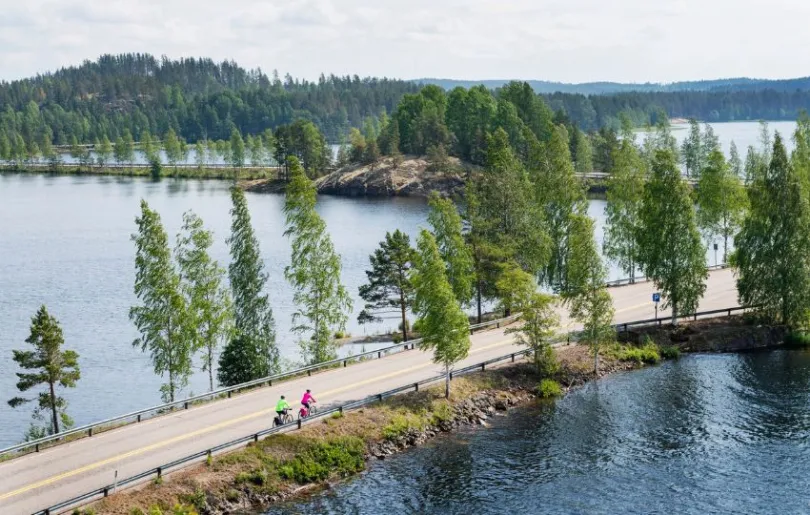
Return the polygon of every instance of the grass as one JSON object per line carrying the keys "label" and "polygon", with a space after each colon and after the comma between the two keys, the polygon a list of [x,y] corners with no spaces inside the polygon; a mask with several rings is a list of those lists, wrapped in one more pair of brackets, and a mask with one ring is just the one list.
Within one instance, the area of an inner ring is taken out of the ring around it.
{"label": "grass", "polygon": [[799,349],[810,348],[810,333],[803,331],[790,331],[785,338],[785,346],[789,348],[794,348]]}

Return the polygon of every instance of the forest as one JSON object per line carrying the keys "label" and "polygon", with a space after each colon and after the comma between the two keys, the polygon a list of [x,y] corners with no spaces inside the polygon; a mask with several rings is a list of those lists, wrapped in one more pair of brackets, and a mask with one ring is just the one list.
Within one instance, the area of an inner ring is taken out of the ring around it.
{"label": "forest", "polygon": [[[339,143],[346,138],[351,128],[363,128],[369,118],[376,120],[382,115],[417,107],[401,104],[404,97],[426,89],[429,95],[446,94],[448,113],[456,112],[461,93],[413,81],[345,76],[322,76],[315,82],[265,74],[261,69],[247,70],[232,61],[218,63],[206,58],[173,60],[144,54],[111,55],[27,79],[0,83],[0,154],[8,161],[10,149],[14,149],[16,158],[46,156],[52,146],[65,146],[131,139],[142,143],[145,133],[162,138],[171,130],[184,142],[229,140],[235,131],[244,136],[261,134],[299,120],[312,122],[328,142]],[[484,117],[503,99],[515,105],[517,115],[525,116],[528,105],[543,106],[535,115],[567,122],[590,134],[605,128],[620,128],[622,113],[634,126],[654,125],[665,116],[693,118],[706,122],[767,119],[772,120],[795,119],[810,103],[806,80],[768,81],[733,79],[725,81],[700,81],[651,90],[639,84],[639,90],[587,95],[567,92],[537,94],[536,83],[496,83],[468,88],[469,97],[495,99],[480,106]],[[431,131],[426,127],[410,127],[403,123],[399,128],[405,144],[401,151],[426,150],[426,145],[410,143],[410,132]],[[473,149],[470,140],[448,142],[460,146],[462,155]],[[502,127],[514,113],[502,110],[497,113]],[[452,134],[460,119],[446,120]]]}

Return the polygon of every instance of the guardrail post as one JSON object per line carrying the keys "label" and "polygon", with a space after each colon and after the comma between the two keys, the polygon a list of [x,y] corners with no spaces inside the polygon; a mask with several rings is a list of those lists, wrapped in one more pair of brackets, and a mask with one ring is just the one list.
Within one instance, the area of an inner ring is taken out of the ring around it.
{"label": "guardrail post", "polygon": [[302,420],[300,417],[297,421],[297,425],[298,429],[301,429],[302,425]]}
{"label": "guardrail post", "polygon": [[257,432],[255,435],[254,433],[254,442],[258,442],[259,436]]}
{"label": "guardrail post", "polygon": [[656,321],[658,322],[658,326],[661,327],[662,325],[662,319],[660,318]]}
{"label": "guardrail post", "polygon": [[108,487],[104,487],[103,491],[103,495],[104,497],[108,497]]}
{"label": "guardrail post", "polygon": [[307,375],[311,377],[311,370],[307,370]]}
{"label": "guardrail post", "polygon": [[272,380],[268,380],[268,387],[271,387],[272,385]]}
{"label": "guardrail post", "polygon": [[728,316],[731,316],[731,311],[732,311],[729,307],[728,312]]}
{"label": "guardrail post", "polygon": [[343,360],[343,366],[344,368],[347,367],[347,360]]}
{"label": "guardrail post", "polygon": [[496,328],[500,328],[500,322],[499,320],[496,324]]}
{"label": "guardrail post", "polygon": [[343,414],[344,410],[343,406],[339,406],[338,410],[341,415]]}
{"label": "guardrail post", "polygon": [[162,467],[157,467],[156,471],[157,475],[157,478],[162,478]]}
{"label": "guardrail post", "polygon": [[453,378],[453,372],[450,372],[449,375],[449,379],[452,380]]}
{"label": "guardrail post", "polygon": [[88,437],[92,437],[93,433],[93,429],[92,427],[88,429]]}
{"label": "guardrail post", "polygon": [[484,371],[485,369],[486,363],[482,363],[481,366],[481,370]]}
{"label": "guardrail post", "polygon": [[230,399],[232,396],[232,391],[228,391],[227,393],[227,397]]}
{"label": "guardrail post", "polygon": [[414,387],[416,392],[420,391],[419,390],[419,383],[417,382],[418,383],[414,383]]}
{"label": "guardrail post", "polygon": [[141,414],[138,414],[137,417],[137,422],[140,423],[141,421]]}
{"label": "guardrail post", "polygon": [[694,319],[692,320],[696,321],[697,319],[697,315],[698,317],[697,313],[694,314]]}
{"label": "guardrail post", "polygon": [[186,402],[184,404],[184,409],[186,409],[187,410],[189,406],[189,404],[190,403]]}
{"label": "guardrail post", "polygon": [[511,354],[511,361],[514,362],[515,362],[515,354],[513,354],[515,353]]}
{"label": "guardrail post", "polygon": [[40,448],[39,444],[36,444],[35,447],[35,452],[40,452]]}
{"label": "guardrail post", "polygon": [[378,394],[378,400],[381,401],[383,400],[383,396],[382,394]]}
{"label": "guardrail post", "polygon": [[381,359],[382,353],[381,351],[377,353],[378,357],[378,359]]}

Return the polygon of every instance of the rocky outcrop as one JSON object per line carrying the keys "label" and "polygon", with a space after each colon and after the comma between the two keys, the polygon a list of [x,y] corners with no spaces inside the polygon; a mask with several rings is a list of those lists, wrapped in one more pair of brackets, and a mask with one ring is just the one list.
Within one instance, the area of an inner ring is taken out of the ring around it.
{"label": "rocky outcrop", "polygon": [[[430,163],[423,157],[409,157],[397,165],[392,158],[384,158],[374,165],[352,165],[333,172],[317,180],[316,185],[319,193],[323,194],[356,197],[390,197],[394,196],[417,197],[427,197],[432,190],[443,196],[456,197],[462,195],[465,181],[462,172],[437,173],[428,170]],[[451,158],[451,169],[462,170],[459,161]]]}

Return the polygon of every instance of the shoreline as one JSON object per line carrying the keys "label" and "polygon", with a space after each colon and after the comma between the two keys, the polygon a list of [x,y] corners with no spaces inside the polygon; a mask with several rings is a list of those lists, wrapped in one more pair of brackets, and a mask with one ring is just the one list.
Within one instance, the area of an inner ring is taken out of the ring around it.
{"label": "shoreline", "polygon": [[[0,166],[0,175],[25,175],[32,176],[36,175],[55,176],[81,176],[143,178],[152,178],[150,168],[146,166],[130,166],[98,167],[84,168],[78,165],[61,165],[57,167],[53,167],[46,165],[27,168],[24,164],[23,166]],[[160,179],[217,180],[234,180],[234,169],[223,167],[213,167],[179,166],[163,165]],[[243,168],[238,171],[237,181],[246,181],[270,180],[276,176],[276,170],[271,168]]]}
{"label": "shoreline", "polygon": [[[399,395],[362,409],[306,426],[297,432],[273,436],[236,451],[211,458],[207,463],[172,473],[163,484],[151,484],[117,494],[91,505],[92,513],[99,515],[118,515],[172,513],[176,505],[184,505],[202,515],[258,512],[272,504],[293,501],[329,488],[335,483],[362,473],[370,460],[379,460],[421,444],[440,434],[451,432],[460,427],[475,425],[486,426],[489,418],[540,399],[542,393],[536,388],[541,379],[531,364],[523,362],[454,379],[451,402],[444,401],[441,384],[418,392]],[[676,359],[679,351],[694,353],[729,352],[783,347],[785,328],[753,325],[739,316],[737,320],[708,320],[628,334],[629,339],[644,340],[644,345],[611,346],[600,353],[599,375],[593,375],[592,357],[587,346],[566,345],[554,349],[561,368],[553,377],[562,387],[562,396],[589,382],[618,372],[635,370],[660,362],[663,355]],[[636,350],[650,350],[650,344],[655,346],[655,355],[637,356]],[[703,347],[698,343],[712,339],[722,343],[711,348]],[[648,337],[658,341],[658,345],[649,343]]]}

